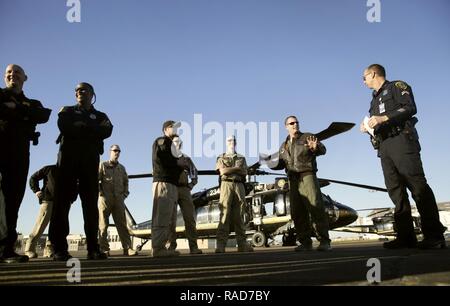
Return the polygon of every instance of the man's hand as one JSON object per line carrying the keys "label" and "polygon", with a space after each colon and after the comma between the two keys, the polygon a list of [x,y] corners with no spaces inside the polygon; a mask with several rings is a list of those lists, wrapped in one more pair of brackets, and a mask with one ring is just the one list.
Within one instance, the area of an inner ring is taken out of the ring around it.
{"label": "man's hand", "polygon": [[38,199],[41,200],[42,200],[43,195],[42,191],[38,191],[35,193]]}
{"label": "man's hand", "polygon": [[317,149],[318,140],[317,137],[313,136],[308,136],[306,140],[308,142],[304,145],[310,148],[309,149],[313,152],[315,152]]}
{"label": "man's hand", "polygon": [[368,124],[370,128],[374,128],[378,126],[387,121],[388,121],[389,118],[385,115],[383,116],[373,116],[369,118]]}
{"label": "man's hand", "polygon": [[11,109],[15,109],[16,107],[16,103],[12,102],[6,102],[2,104]]}
{"label": "man's hand", "polygon": [[361,122],[360,126],[360,130],[363,134],[364,133],[368,132],[364,124],[364,120],[363,122]]}
{"label": "man's hand", "polygon": [[77,121],[73,123],[74,126],[78,128],[85,127],[87,127],[87,123],[86,123],[82,121]]}

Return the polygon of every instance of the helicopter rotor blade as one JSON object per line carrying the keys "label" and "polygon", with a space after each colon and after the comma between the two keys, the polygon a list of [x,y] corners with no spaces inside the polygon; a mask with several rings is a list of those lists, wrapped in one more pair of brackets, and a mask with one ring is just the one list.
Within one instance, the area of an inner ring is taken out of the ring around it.
{"label": "helicopter rotor blade", "polygon": [[274,175],[282,177],[286,177],[286,174],[285,173],[281,173],[269,172],[262,170],[256,170],[255,175]]}
{"label": "helicopter rotor blade", "polygon": [[146,173],[144,174],[128,175],[128,178],[131,179],[146,178],[152,178],[153,176],[153,174],[151,173]]}
{"label": "helicopter rotor blade", "polygon": [[319,139],[317,140],[322,141],[329,138],[334,136],[345,132],[349,130],[355,126],[355,123],[339,122],[332,122],[327,129],[324,130],[314,135]]}
{"label": "helicopter rotor blade", "polygon": [[327,179],[320,178],[319,181],[321,180],[339,184],[347,185],[355,187],[361,188],[378,191],[387,192],[387,189],[375,186],[366,185],[348,182],[335,180]]}
{"label": "helicopter rotor blade", "polygon": [[198,170],[198,175],[218,175],[218,171],[214,170]]}

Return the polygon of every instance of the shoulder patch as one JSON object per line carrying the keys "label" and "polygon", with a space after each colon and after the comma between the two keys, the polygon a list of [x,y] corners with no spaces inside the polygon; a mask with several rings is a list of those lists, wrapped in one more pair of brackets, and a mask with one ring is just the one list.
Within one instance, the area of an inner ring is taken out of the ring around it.
{"label": "shoulder patch", "polygon": [[160,138],[157,140],[157,144],[160,146],[162,146],[164,144],[165,140],[164,138]]}
{"label": "shoulder patch", "polygon": [[408,86],[405,82],[401,81],[397,81],[396,83],[395,81],[395,86],[401,90],[405,90],[409,87]]}

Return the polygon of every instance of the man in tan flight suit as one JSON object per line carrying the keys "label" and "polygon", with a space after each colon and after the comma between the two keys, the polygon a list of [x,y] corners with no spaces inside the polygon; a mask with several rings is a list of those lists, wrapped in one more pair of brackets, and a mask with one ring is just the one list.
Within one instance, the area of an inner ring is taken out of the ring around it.
{"label": "man in tan flight suit", "polygon": [[129,195],[128,180],[128,176],[125,167],[118,161],[121,150],[118,145],[112,145],[110,149],[110,159],[101,163],[99,167],[99,199],[98,203],[99,215],[99,240],[100,250],[108,255],[110,250],[107,238],[108,234],[107,230],[109,223],[109,218],[111,214],[118,232],[123,249],[123,254],[127,256],[132,256],[137,255],[137,251],[133,250],[129,233],[127,227],[125,213],[125,205],[124,200]]}
{"label": "man in tan flight suit", "polygon": [[217,233],[217,242],[216,253],[224,253],[230,230],[230,223],[233,222],[238,248],[238,252],[252,252],[253,248],[247,244],[246,239],[244,222],[243,218],[246,203],[245,198],[245,191],[244,184],[247,173],[247,164],[244,156],[237,154],[235,150],[236,146],[236,140],[234,136],[227,137],[227,152],[222,154],[217,158],[216,169],[220,174],[221,183],[220,186],[220,218]]}
{"label": "man in tan flight suit", "polygon": [[[177,134],[172,138],[173,148],[175,152],[174,155],[181,159],[185,159],[189,166],[189,168],[181,172],[177,187],[178,191],[178,201],[185,225],[185,235],[189,242],[190,254],[202,254],[203,252],[198,248],[197,239],[197,235],[195,215],[195,209],[191,195],[191,191],[198,181],[198,172],[191,158],[181,152],[182,141]],[[171,227],[170,241],[170,245],[169,249],[175,250],[177,246],[176,238],[177,238],[176,232],[177,208],[175,205],[174,210]]]}

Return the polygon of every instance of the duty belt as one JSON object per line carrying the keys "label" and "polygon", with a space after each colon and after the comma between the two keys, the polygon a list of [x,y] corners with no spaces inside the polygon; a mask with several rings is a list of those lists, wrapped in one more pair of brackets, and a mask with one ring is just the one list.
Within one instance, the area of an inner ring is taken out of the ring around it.
{"label": "duty belt", "polygon": [[419,120],[415,117],[410,118],[412,119],[407,120],[403,123],[397,125],[384,127],[380,132],[375,135],[377,140],[380,142],[384,141],[388,138],[397,136],[401,134],[403,130],[408,129],[414,129],[415,125],[418,121]]}
{"label": "duty belt", "polygon": [[388,138],[397,136],[403,131],[404,127],[398,126],[393,126],[391,127],[386,129],[376,135],[376,139],[380,141],[381,142],[387,139]]}
{"label": "duty belt", "polygon": [[240,183],[244,183],[244,181],[240,179],[222,179],[222,181],[229,182]]}

